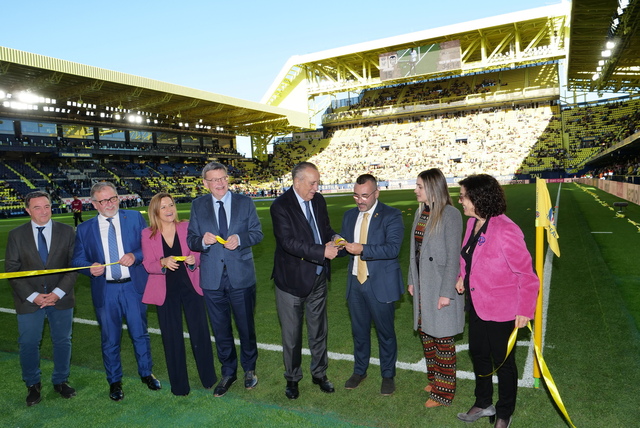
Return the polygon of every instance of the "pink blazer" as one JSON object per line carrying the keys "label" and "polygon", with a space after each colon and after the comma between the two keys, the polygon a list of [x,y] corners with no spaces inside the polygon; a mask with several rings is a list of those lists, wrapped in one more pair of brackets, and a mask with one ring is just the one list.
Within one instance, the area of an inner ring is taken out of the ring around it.
{"label": "pink blazer", "polygon": [[[159,232],[151,239],[151,228],[147,228],[142,231],[142,240],[143,266],[149,274],[145,290],[143,295],[142,302],[148,304],[163,305],[166,297],[166,276],[162,271],[162,267],[160,261],[164,256],[161,233]],[[199,295],[203,295],[202,289],[199,285],[200,280],[199,275],[200,253],[191,251],[186,242],[188,222],[181,222],[177,224],[177,233],[183,255],[186,256],[193,254],[196,260],[196,270],[186,269],[194,289]]]}
{"label": "pink blazer", "polygon": [[[505,215],[500,215],[489,220],[486,233],[480,237],[472,258],[471,275],[469,279],[469,290],[476,312],[480,318],[486,321],[496,321],[500,322],[514,320],[516,315],[533,318],[539,289],[539,279],[533,270],[532,259],[524,240],[524,235],[518,226]],[[475,219],[471,217],[468,221],[463,243],[466,244],[473,230]],[[461,257],[461,275],[464,279],[466,266],[465,260]]]}

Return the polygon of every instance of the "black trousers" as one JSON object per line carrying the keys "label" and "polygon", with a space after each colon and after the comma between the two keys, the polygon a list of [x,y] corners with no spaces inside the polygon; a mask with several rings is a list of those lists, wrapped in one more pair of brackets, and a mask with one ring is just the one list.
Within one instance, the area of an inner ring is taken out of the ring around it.
{"label": "black trousers", "polygon": [[176,395],[187,395],[190,390],[187,368],[185,344],[183,335],[182,308],[186,319],[192,350],[201,382],[204,388],[211,388],[218,381],[215,373],[212,347],[205,306],[204,298],[196,293],[191,285],[180,282],[171,284],[168,280],[166,298],[164,304],[157,307],[158,319],[162,337],[167,367],[172,393]]}
{"label": "black trousers", "polygon": [[518,373],[515,358],[515,347],[505,362],[505,356],[509,338],[515,326],[515,320],[505,322],[485,321],[480,318],[471,304],[469,315],[469,351],[472,359],[476,381],[475,392],[476,401],[474,405],[484,409],[493,403],[493,385],[492,376],[482,376],[490,373],[504,361],[504,363],[497,372],[498,382],[498,400],[496,404],[496,416],[503,419],[507,419],[513,414],[515,407],[517,392]]}

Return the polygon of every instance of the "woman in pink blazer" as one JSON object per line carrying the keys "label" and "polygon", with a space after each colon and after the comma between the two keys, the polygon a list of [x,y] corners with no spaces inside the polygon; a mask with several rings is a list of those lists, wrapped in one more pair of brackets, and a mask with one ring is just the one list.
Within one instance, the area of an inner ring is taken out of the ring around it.
{"label": "woman in pink blazer", "polygon": [[[188,223],[179,221],[173,198],[167,193],[159,193],[152,198],[149,207],[149,218],[150,226],[142,231],[143,265],[149,274],[142,302],[157,305],[158,320],[161,332],[172,393],[176,395],[188,395],[190,389],[188,378],[182,320],[184,311],[193,352],[202,385],[209,390],[217,380],[214,368],[212,348],[202,290],[199,285],[199,270],[200,254],[191,251],[186,242]],[[175,260],[177,256],[185,257],[184,261]]]}
{"label": "woman in pink blazer", "polygon": [[[456,285],[458,292],[467,291],[467,306],[469,313],[469,350],[473,363],[476,382],[474,404],[467,413],[459,413],[458,418],[468,423],[487,416],[492,420],[496,418],[495,427],[504,428],[510,426],[516,402],[518,374],[515,359],[515,349],[506,357],[508,338],[515,327],[522,328],[533,318],[540,281],[533,270],[532,260],[525,243],[523,234],[519,227],[505,215],[506,203],[503,190],[495,178],[486,174],[470,175],[460,182],[460,203],[469,218],[461,252],[461,274]],[[504,361],[503,365],[497,370],[499,398],[493,407],[493,385],[491,376],[485,376]]]}

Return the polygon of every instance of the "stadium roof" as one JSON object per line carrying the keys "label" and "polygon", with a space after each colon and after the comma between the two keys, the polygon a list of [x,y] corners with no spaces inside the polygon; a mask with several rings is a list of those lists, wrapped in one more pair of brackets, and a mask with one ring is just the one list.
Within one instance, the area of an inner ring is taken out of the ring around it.
{"label": "stadium roof", "polygon": [[222,130],[221,133],[240,135],[276,135],[309,128],[309,120],[306,114],[253,102],[118,72],[12,49],[0,46],[0,92],[16,94],[24,90],[41,97],[56,99],[58,103],[70,101],[80,104],[94,104],[101,107],[109,107],[118,111],[143,112],[148,116],[161,117],[166,125],[170,126],[188,122],[192,131],[195,124]]}
{"label": "stadium roof", "polygon": [[288,105],[284,100],[293,92],[292,88],[305,80],[309,97],[339,92],[355,91],[384,84],[380,78],[379,56],[385,53],[450,41],[461,40],[461,69],[397,79],[386,84],[393,84],[406,82],[529,64],[565,58],[570,3],[560,3],[554,5],[501,15],[392,37],[290,58],[262,100],[270,105]]}
{"label": "stadium roof", "polygon": [[[561,59],[567,59],[567,86],[569,90],[591,92],[637,92],[640,87],[640,35],[637,28],[640,23],[640,0],[575,0],[568,2],[431,29],[290,58],[262,100],[266,103],[300,110],[302,102],[317,96],[365,89],[387,84],[403,83],[422,79],[443,77]],[[461,40],[461,69],[385,81],[380,80],[379,56],[385,53],[454,40]],[[618,43],[599,73],[599,79],[593,80],[608,38]],[[307,96],[290,96],[303,87]],[[619,5],[628,2],[627,7],[619,10]]]}
{"label": "stadium roof", "polygon": [[[568,89],[590,92],[637,92],[640,87],[640,33],[638,29],[640,22],[640,0],[629,0],[626,8],[621,9],[619,3],[625,4],[626,0],[573,0],[573,6],[571,10],[570,43],[568,59]],[[606,42],[614,42],[616,46],[610,49],[610,56],[604,58],[602,54],[607,49]]]}

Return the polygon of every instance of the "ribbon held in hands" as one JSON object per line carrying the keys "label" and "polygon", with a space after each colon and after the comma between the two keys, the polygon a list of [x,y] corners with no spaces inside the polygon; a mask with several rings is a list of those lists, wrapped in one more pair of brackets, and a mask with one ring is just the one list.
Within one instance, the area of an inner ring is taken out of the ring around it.
{"label": "ribbon held in hands", "polygon": [[70,268],[50,269],[25,271],[14,272],[0,273],[0,279],[8,279],[25,277],[41,275],[62,273],[72,271],[90,268],[100,266],[108,266],[113,265],[119,262],[110,263],[99,265],[86,266],[82,267]]}

